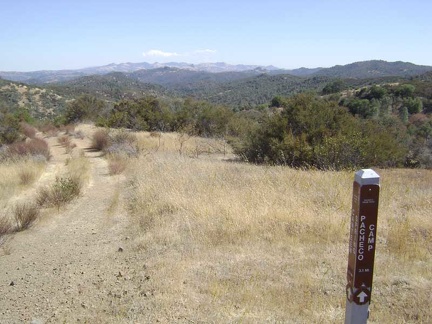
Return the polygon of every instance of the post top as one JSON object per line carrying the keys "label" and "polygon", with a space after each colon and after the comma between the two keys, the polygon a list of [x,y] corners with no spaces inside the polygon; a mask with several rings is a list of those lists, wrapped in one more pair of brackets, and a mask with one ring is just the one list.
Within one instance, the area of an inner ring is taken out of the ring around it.
{"label": "post top", "polygon": [[357,171],[355,174],[355,182],[359,183],[361,185],[379,185],[380,183],[380,177],[374,170],[370,169],[364,169]]}

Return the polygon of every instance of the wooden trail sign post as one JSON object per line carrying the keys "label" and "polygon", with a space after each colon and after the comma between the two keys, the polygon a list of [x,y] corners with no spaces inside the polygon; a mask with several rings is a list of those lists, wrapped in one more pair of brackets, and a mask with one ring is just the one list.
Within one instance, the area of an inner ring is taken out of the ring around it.
{"label": "wooden trail sign post", "polygon": [[353,188],[352,210],[350,232],[346,291],[347,297],[345,319],[345,324],[362,324],[367,322],[371,297],[373,276],[377,223],[378,207],[380,183],[380,176],[371,169],[363,169],[355,173]]}

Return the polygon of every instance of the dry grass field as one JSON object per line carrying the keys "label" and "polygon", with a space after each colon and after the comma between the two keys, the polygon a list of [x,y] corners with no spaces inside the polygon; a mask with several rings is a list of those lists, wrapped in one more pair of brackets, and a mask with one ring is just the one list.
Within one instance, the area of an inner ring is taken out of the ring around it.
{"label": "dry grass field", "polygon": [[[345,293],[353,172],[328,172],[295,170],[284,167],[257,166],[221,160],[221,150],[208,151],[204,156],[193,154],[199,140],[201,146],[224,147],[222,143],[205,144],[205,139],[188,138],[180,153],[181,135],[168,134],[157,137],[144,132],[138,136],[143,155],[131,160],[127,169],[128,185],[127,203],[131,218],[131,229],[136,253],[143,259],[152,279],[145,304],[126,305],[121,319],[145,319],[150,322],[158,321],[211,322],[253,322],[334,323],[344,321]],[[376,252],[376,260],[370,319],[370,323],[430,323],[432,319],[430,304],[432,285],[432,220],[430,215],[432,191],[432,172],[427,170],[376,170],[382,177]]]}

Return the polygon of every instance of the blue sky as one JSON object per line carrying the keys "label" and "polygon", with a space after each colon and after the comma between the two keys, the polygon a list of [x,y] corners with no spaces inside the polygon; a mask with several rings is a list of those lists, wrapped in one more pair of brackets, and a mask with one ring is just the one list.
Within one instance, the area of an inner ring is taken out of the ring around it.
{"label": "blue sky", "polygon": [[150,1],[126,0],[117,1],[109,0],[0,0],[0,71],[24,71],[79,68],[125,62],[166,62],[173,61],[194,63],[213,62],[224,62],[234,64],[274,65],[282,68],[325,67],[372,59],[381,59],[389,61],[409,61],[417,64],[432,65],[432,1],[428,0],[360,0],[310,0],[292,1],[267,0],[253,1],[159,0]]}

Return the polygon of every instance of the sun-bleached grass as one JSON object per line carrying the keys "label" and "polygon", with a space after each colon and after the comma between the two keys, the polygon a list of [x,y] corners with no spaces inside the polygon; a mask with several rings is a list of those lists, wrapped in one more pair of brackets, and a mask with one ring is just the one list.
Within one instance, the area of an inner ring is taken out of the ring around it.
{"label": "sun-bleached grass", "polygon": [[[295,170],[283,167],[269,167],[225,162],[214,159],[198,159],[179,154],[174,137],[172,141],[159,144],[157,139],[143,134],[138,140],[146,143],[143,156],[133,162],[129,169],[130,194],[128,203],[137,253],[142,253],[152,280],[149,290],[157,292],[137,318],[156,319],[169,321],[181,318],[192,321],[217,322],[272,322],[327,323],[342,322],[344,317],[346,274],[353,177],[353,172],[328,172]],[[431,320],[430,302],[432,258],[432,221],[430,217],[432,190],[432,172],[425,170],[377,170],[383,179],[381,190],[376,261],[370,323],[427,322]]]}

